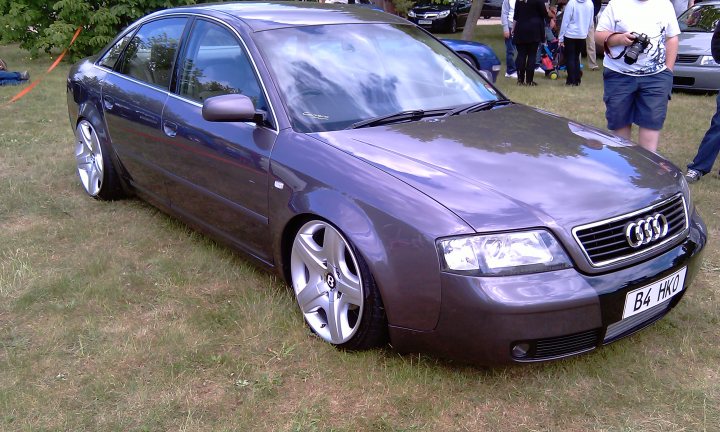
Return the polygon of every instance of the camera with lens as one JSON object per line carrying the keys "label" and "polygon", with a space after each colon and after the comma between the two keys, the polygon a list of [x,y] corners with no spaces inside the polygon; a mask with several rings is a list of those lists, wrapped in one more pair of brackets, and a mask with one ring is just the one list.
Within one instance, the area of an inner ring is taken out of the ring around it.
{"label": "camera with lens", "polygon": [[650,42],[649,38],[646,34],[642,33],[638,34],[639,33],[632,32],[631,34],[635,36],[633,43],[627,48],[624,55],[624,59],[625,63],[630,64],[634,64],[637,60],[640,54],[649,46]]}

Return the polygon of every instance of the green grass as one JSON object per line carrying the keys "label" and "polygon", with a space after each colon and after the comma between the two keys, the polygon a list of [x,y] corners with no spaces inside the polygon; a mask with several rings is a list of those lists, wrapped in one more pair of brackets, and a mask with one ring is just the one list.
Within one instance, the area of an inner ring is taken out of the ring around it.
{"label": "green grass", "polygon": [[[702,270],[682,302],[670,315],[642,333],[583,356],[551,363],[490,369],[463,366],[422,355],[402,356],[388,349],[359,353],[338,352],[310,335],[284,283],[137,199],[104,204],[86,197],[74,173],[73,136],[67,117],[64,82],[68,66],[63,64],[23,99],[9,107],[0,107],[0,418],[0,430],[112,430],[409,431],[504,430],[537,431],[714,431],[720,423],[720,318],[717,289],[720,273],[717,245],[720,204],[720,179],[714,172],[692,187],[695,201],[706,220],[711,237]],[[604,128],[601,73],[587,72],[580,88],[564,88],[563,82],[540,79],[538,88],[516,87],[511,79],[499,78],[498,87],[515,100]],[[680,167],[691,159],[714,111],[714,96],[674,94],[659,151]],[[0,56],[16,69],[28,69],[36,80],[52,61],[48,58],[32,59],[13,46],[0,46]],[[499,26],[480,26],[477,36],[505,57]],[[0,101],[9,100],[20,87],[0,87]]]}

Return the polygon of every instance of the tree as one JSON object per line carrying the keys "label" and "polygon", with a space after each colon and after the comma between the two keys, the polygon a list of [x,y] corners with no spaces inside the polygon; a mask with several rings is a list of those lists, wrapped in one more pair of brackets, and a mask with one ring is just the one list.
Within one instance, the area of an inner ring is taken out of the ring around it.
{"label": "tree", "polygon": [[83,31],[69,51],[69,59],[77,59],[96,52],[111,41],[119,31],[137,19],[151,12],[170,7],[197,3],[193,0],[60,0],[54,2],[41,0],[0,0],[0,42],[9,43],[19,43],[22,49],[26,49],[36,56],[40,51],[48,53],[65,49],[77,28],[82,27]]}
{"label": "tree", "polygon": [[477,21],[481,18],[480,17],[484,3],[484,0],[473,0],[471,8],[469,12],[468,17],[463,30],[461,38],[469,41],[473,40],[475,29],[477,25]]}

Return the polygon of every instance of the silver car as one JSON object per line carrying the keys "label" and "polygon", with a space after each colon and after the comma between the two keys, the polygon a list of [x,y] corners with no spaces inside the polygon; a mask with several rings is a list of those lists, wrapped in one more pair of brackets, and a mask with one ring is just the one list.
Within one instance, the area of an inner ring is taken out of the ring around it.
{"label": "silver car", "polygon": [[720,0],[713,0],[696,4],[678,17],[681,33],[679,37],[679,46],[678,55],[674,71],[673,87],[677,89],[706,90],[714,91],[720,89],[720,65],[714,61],[710,51],[711,41],[714,29],[720,17]]}

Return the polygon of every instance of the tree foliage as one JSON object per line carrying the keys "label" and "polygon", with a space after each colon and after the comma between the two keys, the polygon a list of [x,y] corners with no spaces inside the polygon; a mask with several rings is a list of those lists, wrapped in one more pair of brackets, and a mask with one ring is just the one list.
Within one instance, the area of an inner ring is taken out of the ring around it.
{"label": "tree foliage", "polygon": [[66,48],[77,28],[82,27],[82,32],[69,51],[69,58],[75,59],[89,55],[97,51],[111,41],[120,30],[139,18],[151,12],[169,7],[197,3],[193,0],[114,0],[110,1],[86,0],[60,0],[56,1],[34,0],[0,0],[0,42],[4,43],[15,42],[35,56],[40,52],[48,53]]}

